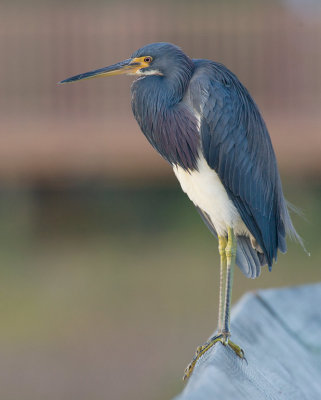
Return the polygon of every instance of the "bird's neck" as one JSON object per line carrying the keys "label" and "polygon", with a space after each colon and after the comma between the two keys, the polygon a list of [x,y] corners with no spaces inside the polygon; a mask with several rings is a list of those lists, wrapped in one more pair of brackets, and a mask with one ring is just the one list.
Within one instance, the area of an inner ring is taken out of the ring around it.
{"label": "bird's neck", "polygon": [[171,68],[170,74],[163,76],[163,84],[167,94],[169,97],[169,101],[171,104],[175,104],[181,101],[185,94],[193,74],[194,66],[193,61],[186,57],[179,63]]}
{"label": "bird's neck", "polygon": [[170,70],[162,75],[146,75],[136,80],[133,84],[132,89],[132,93],[137,92],[141,96],[147,96],[151,93],[151,97],[155,98],[154,93],[155,91],[163,101],[158,105],[163,105],[169,108],[180,102],[183,98],[187,89],[195,68],[193,61],[183,54],[176,64],[170,66]]}
{"label": "bird's neck", "polygon": [[184,96],[190,79],[188,75],[191,71],[186,70],[183,76],[181,71],[174,73],[169,79],[165,76],[147,76],[139,79],[133,83],[132,90],[132,107],[134,115],[143,132],[153,147],[169,162],[174,165],[179,165],[186,170],[192,170],[197,168],[197,164],[199,145],[199,136],[195,117],[184,102]]}

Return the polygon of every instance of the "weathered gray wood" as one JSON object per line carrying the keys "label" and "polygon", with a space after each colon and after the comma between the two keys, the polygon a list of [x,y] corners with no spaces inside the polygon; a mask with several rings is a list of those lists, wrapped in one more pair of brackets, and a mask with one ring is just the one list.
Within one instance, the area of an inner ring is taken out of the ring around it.
{"label": "weathered gray wood", "polygon": [[233,309],[231,322],[232,340],[243,348],[247,361],[239,359],[232,350],[218,343],[200,359],[184,390],[175,400],[246,400],[321,400],[321,284],[281,289],[262,290],[255,293],[245,295]]}

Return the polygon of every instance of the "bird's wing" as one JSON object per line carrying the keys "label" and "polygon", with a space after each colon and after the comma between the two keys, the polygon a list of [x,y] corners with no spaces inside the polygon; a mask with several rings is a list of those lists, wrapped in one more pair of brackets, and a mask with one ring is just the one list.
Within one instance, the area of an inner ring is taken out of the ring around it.
{"label": "bird's wing", "polygon": [[246,226],[255,238],[266,256],[270,267],[277,254],[277,249],[285,250],[285,231],[283,222],[280,216],[279,197],[280,183],[275,156],[267,129],[257,107],[248,92],[235,76],[221,64],[209,62],[199,65],[196,60],[197,68],[190,83],[189,92],[190,101],[194,109],[200,117],[200,131],[203,155],[210,167],[214,169],[220,178],[230,198],[233,202]]}

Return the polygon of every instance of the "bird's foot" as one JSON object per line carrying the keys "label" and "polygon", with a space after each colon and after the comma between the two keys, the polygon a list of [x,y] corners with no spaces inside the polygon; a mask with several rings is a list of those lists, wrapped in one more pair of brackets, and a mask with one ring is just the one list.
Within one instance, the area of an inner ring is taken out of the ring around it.
{"label": "bird's foot", "polygon": [[233,342],[229,340],[228,341],[227,345],[232,349],[239,358],[247,360],[245,358],[243,349],[239,346],[237,345]]}
{"label": "bird's foot", "polygon": [[196,352],[192,360],[185,369],[184,373],[183,380],[186,380],[191,374],[192,373],[197,361],[199,360],[202,355],[218,342],[224,343],[226,339],[222,333],[219,334],[213,337],[207,342],[202,345],[197,347]]}
{"label": "bird's foot", "polygon": [[192,360],[185,369],[183,379],[184,380],[188,379],[192,373],[197,362],[206,352],[218,342],[221,342],[224,346],[228,346],[234,351],[236,355],[242,359],[245,359],[244,355],[244,351],[237,345],[229,339],[230,334],[223,333],[219,333],[219,334],[211,338],[209,341],[198,347],[197,346],[196,352]]}

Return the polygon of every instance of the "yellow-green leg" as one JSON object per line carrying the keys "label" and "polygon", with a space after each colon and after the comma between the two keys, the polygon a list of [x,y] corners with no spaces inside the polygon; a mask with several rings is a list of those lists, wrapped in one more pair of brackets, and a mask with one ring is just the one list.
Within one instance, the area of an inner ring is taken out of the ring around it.
{"label": "yellow-green leg", "polygon": [[225,290],[224,311],[222,331],[223,335],[228,338],[230,334],[230,314],[231,302],[233,279],[234,271],[236,255],[236,238],[232,228],[228,228],[228,239],[227,244],[225,249],[227,269],[226,273]]}
{"label": "yellow-green leg", "polygon": [[226,258],[227,262],[226,281],[224,309],[224,316],[222,333],[223,335],[224,345],[228,345],[240,358],[244,358],[244,353],[242,349],[237,345],[229,339],[230,335],[230,314],[232,293],[233,279],[235,264],[236,256],[237,242],[236,237],[232,228],[228,228],[228,238],[227,245],[225,249]]}
{"label": "yellow-green leg", "polygon": [[227,238],[223,236],[218,236],[218,240],[219,244],[218,246],[220,257],[220,279],[219,298],[219,302],[218,325],[218,331],[221,332],[223,331],[224,315],[225,305],[226,287],[226,283],[227,263],[226,254],[225,250],[227,245]]}
{"label": "yellow-green leg", "polygon": [[233,277],[236,255],[236,238],[232,228],[228,228],[228,238],[221,236],[218,237],[220,258],[220,287],[219,304],[218,327],[218,334],[213,337],[207,342],[197,348],[196,352],[192,360],[185,370],[183,380],[187,379],[191,374],[198,359],[207,351],[218,342],[220,342],[224,345],[230,347],[240,358],[244,358],[243,350],[236,344],[229,340],[230,334],[230,313]]}

